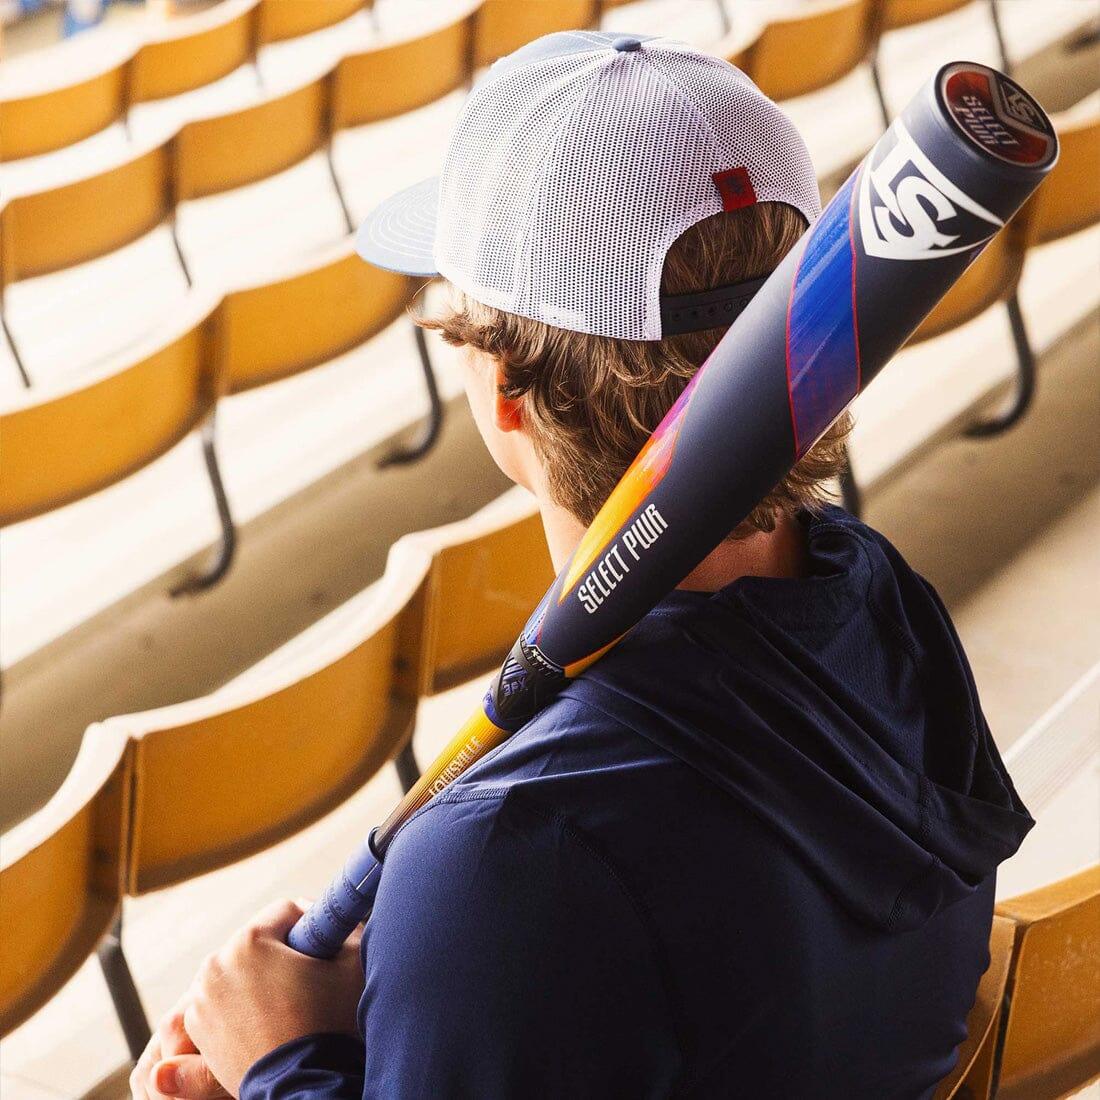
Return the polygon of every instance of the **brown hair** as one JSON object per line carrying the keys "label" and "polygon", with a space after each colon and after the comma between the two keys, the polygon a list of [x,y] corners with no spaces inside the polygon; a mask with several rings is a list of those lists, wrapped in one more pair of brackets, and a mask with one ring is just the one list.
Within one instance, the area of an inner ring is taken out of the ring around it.
{"label": "brown hair", "polygon": [[[565,330],[481,304],[451,285],[446,309],[439,316],[417,316],[417,323],[439,332],[451,345],[470,345],[495,358],[503,370],[502,395],[523,401],[524,428],[544,465],[553,499],[588,525],[637,453],[725,331],[724,327],[672,336],[660,341],[629,341]],[[662,293],[679,296],[770,274],[807,228],[804,216],[787,204],[768,202],[710,216],[683,233],[667,252],[661,283]],[[732,536],[774,530],[777,515],[820,506],[828,497],[823,482],[839,473],[845,461],[845,441],[852,425],[846,413],[770,492]]]}

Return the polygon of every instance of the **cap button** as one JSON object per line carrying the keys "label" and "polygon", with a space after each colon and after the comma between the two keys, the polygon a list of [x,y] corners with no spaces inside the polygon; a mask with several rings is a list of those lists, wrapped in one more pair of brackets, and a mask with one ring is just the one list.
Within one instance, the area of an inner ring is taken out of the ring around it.
{"label": "cap button", "polygon": [[641,50],[641,41],[637,38],[630,36],[618,36],[611,43],[612,49],[621,52],[629,52]]}

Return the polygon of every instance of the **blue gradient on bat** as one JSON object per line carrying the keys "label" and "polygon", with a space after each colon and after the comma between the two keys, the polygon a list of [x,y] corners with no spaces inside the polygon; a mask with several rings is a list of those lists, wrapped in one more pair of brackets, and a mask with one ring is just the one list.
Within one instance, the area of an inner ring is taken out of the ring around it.
{"label": "blue gradient on bat", "polygon": [[789,304],[788,321],[788,377],[797,453],[801,455],[816,441],[834,419],[837,409],[845,406],[858,392],[860,379],[858,339],[853,300],[855,261],[852,245],[853,194],[858,173],[854,171],[809,232],[809,237],[798,267]]}

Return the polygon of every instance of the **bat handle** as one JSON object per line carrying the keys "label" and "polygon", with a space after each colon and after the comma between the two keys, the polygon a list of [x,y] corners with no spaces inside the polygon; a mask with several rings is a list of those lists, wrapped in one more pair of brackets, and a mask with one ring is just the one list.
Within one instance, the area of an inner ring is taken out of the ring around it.
{"label": "bat handle", "polygon": [[316,958],[329,959],[335,956],[359,923],[368,917],[372,909],[380,877],[381,862],[376,858],[369,838],[349,859],[340,873],[330,882],[322,896],[307,910],[290,931],[287,941],[289,946],[300,953]]}

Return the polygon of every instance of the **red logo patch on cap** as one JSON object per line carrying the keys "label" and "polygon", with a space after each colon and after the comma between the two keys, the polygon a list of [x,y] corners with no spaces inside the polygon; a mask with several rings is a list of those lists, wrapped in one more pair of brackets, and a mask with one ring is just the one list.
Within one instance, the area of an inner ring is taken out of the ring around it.
{"label": "red logo patch on cap", "polygon": [[753,204],[757,201],[746,167],[738,167],[711,174],[721,197],[724,210],[729,211]]}

